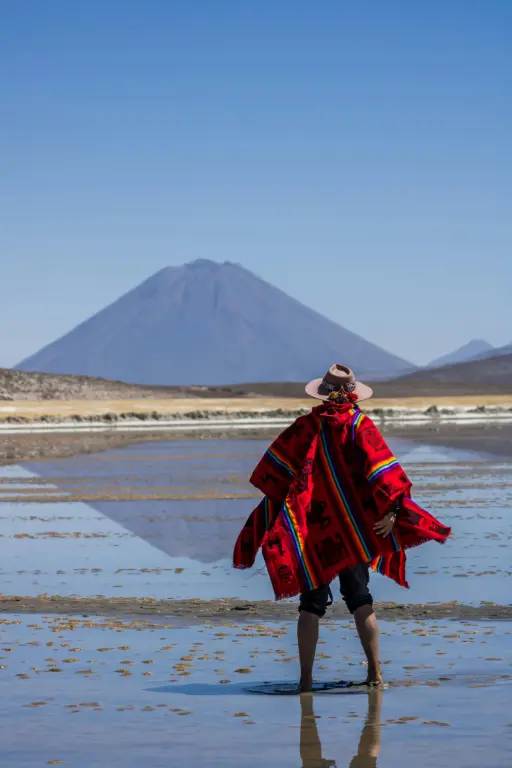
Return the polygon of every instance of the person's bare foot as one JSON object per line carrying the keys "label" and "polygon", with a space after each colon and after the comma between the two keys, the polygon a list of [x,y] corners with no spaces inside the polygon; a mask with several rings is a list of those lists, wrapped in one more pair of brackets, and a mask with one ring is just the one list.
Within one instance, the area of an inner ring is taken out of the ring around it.
{"label": "person's bare foot", "polygon": [[312,679],[307,679],[301,678],[300,682],[299,683],[299,691],[302,693],[311,693],[312,691],[313,682]]}
{"label": "person's bare foot", "polygon": [[384,680],[380,669],[375,670],[369,670],[368,675],[366,681],[366,685],[374,687],[379,687],[384,686]]}

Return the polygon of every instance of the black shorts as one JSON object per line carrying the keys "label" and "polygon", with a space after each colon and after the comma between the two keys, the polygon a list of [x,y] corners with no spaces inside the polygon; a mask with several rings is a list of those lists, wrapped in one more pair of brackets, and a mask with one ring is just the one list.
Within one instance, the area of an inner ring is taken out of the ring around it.
{"label": "black shorts", "polygon": [[[353,568],[344,570],[339,575],[340,588],[341,594],[351,614],[361,607],[367,605],[373,605],[373,599],[368,587],[369,583],[369,565],[361,564]],[[321,617],[325,615],[327,607],[332,604],[332,595],[330,587],[326,585],[302,594],[301,593],[299,611],[309,612]]]}

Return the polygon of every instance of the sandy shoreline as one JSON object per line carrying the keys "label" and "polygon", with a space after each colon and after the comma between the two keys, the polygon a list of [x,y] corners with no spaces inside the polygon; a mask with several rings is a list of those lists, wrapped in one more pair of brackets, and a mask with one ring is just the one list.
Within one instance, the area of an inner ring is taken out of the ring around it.
{"label": "sandy shoreline", "polygon": [[[192,623],[210,619],[239,619],[294,620],[298,614],[296,602],[243,601],[234,599],[219,599],[159,600],[151,598],[63,597],[57,595],[36,597],[20,596],[4,596],[0,598],[0,613],[23,613],[110,616],[147,616],[178,617],[182,620],[188,620]],[[430,604],[378,603],[376,607],[379,617],[384,620],[452,619],[461,620],[512,620],[512,605],[499,605],[488,603],[475,606],[455,602]],[[349,614],[343,603],[336,603],[329,609],[328,618],[347,618]]]}
{"label": "sandy shoreline", "polygon": [[[276,398],[257,397],[253,398],[214,399],[120,400],[90,401],[11,401],[0,404],[0,433],[7,434],[45,432],[83,432],[103,430],[121,431],[158,430],[174,431],[241,430],[270,427],[283,428],[298,416],[309,412],[314,403],[311,399]],[[457,397],[372,399],[365,407],[366,412],[379,423],[430,424],[450,422],[455,423],[512,422],[512,396],[503,395]]]}
{"label": "sandy shoreline", "polygon": [[[35,435],[110,433],[114,432],[121,433],[163,432],[181,435],[204,433],[220,434],[247,433],[256,430],[274,429],[282,430],[289,426],[298,416],[305,415],[307,411],[295,412],[286,414],[268,414],[262,417],[248,415],[232,417],[220,414],[199,418],[194,414],[182,419],[141,419],[135,420],[121,416],[113,420],[109,415],[79,421],[28,421],[16,424],[0,422],[0,436]],[[444,412],[390,411],[378,414],[369,410],[368,414],[379,426],[394,425],[413,427],[430,427],[442,424],[450,424],[459,426],[475,424],[479,426],[491,423],[498,424],[512,424],[512,410],[506,409],[478,410],[467,412],[446,409]]]}
{"label": "sandy shoreline", "polygon": [[[67,458],[82,454],[93,454],[138,444],[170,442],[178,443],[183,440],[208,441],[221,439],[238,440],[262,440],[270,442],[281,429],[277,424],[259,427],[255,424],[244,430],[233,428],[204,429],[204,421],[195,431],[142,429],[131,431],[108,429],[97,431],[28,432],[23,434],[10,434],[0,429],[0,466],[27,461],[49,461],[59,458]],[[508,457],[512,455],[512,423],[489,419],[487,422],[467,423],[460,424],[451,422],[433,421],[428,424],[393,422],[385,423],[382,428],[387,437],[399,437],[421,443],[494,454]]]}

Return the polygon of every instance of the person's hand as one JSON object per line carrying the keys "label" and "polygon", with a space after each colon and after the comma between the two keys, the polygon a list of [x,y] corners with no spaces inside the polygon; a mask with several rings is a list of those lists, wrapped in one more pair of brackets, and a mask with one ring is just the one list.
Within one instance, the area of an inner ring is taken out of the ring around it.
{"label": "person's hand", "polygon": [[378,535],[384,538],[388,536],[393,530],[397,517],[396,512],[393,511],[384,516],[383,518],[374,525],[374,529],[377,534]]}

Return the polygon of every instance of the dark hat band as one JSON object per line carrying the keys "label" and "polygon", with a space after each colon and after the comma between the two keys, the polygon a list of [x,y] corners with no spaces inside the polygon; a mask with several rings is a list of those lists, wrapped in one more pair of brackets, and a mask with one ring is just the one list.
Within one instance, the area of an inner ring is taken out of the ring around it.
{"label": "dark hat band", "polygon": [[354,391],[356,387],[356,382],[349,382],[340,385],[332,384],[324,379],[321,386],[323,389],[329,392],[342,392],[349,393]]}

